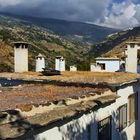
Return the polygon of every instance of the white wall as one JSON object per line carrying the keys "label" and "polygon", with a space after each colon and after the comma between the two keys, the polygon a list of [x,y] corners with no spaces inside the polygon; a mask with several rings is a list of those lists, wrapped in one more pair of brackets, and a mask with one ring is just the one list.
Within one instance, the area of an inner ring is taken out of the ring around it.
{"label": "white wall", "polygon": [[45,68],[45,59],[42,57],[38,57],[36,60],[36,72],[40,72],[44,70],[42,69]]}
{"label": "white wall", "polygon": [[138,91],[139,91],[138,94],[138,113],[137,111],[138,115],[138,120],[136,120],[135,125],[135,133],[136,131],[135,136],[135,140],[139,140],[140,138],[140,84],[138,83],[136,84],[135,85],[135,92]]}
{"label": "white wall", "polygon": [[95,72],[101,72],[102,71],[100,66],[97,65],[96,67],[96,64],[91,64],[90,67],[90,71]]}
{"label": "white wall", "polygon": [[[138,73],[137,72],[137,53],[138,45],[136,44],[127,44],[127,50],[125,51],[126,57],[126,61],[125,59],[126,63],[125,68],[126,68],[126,72]],[[134,47],[131,47],[131,45],[134,45]]]}
{"label": "white wall", "polygon": [[105,70],[101,70],[107,72],[114,72],[120,70],[120,61],[118,60],[97,60],[96,63],[96,67],[98,63],[100,64],[104,63],[102,64],[105,64]]}
{"label": "white wall", "polygon": [[60,71],[65,71],[65,60],[64,59],[60,59]]}
{"label": "white wall", "polygon": [[60,68],[59,63],[59,59],[57,57],[55,60],[55,70],[59,70],[60,69],[59,66]]}
{"label": "white wall", "polygon": [[[14,55],[14,60],[15,66],[14,64],[15,70],[15,72],[27,72],[28,70],[28,48],[22,48],[23,47],[21,46],[18,48],[15,47],[14,49],[14,53],[15,57]],[[24,47],[25,47],[25,45],[23,46]]]}
{"label": "white wall", "polygon": [[61,71],[65,71],[65,59],[62,57],[58,58],[56,58],[55,61],[55,70]]}
{"label": "white wall", "polygon": [[70,71],[74,71],[73,72],[77,71],[77,67],[75,66],[70,66]]}
{"label": "white wall", "polygon": [[[86,114],[83,115],[78,119],[72,121],[60,127],[56,127],[41,133],[35,136],[35,140],[98,140],[98,131],[97,122],[111,115],[113,119],[112,120],[112,140],[133,140],[135,136],[135,140],[139,140],[140,136],[139,129],[140,131],[140,119],[137,120],[136,123],[132,123],[131,126],[128,121],[127,126],[127,127],[120,132],[115,128],[117,128],[116,121],[117,120],[116,115],[116,110],[121,106],[127,103],[128,103],[128,96],[132,94],[136,91],[139,91],[140,94],[140,91],[139,84],[135,84],[135,86],[130,86],[122,88],[117,91],[117,94],[121,97],[117,99],[116,102],[107,107],[101,108],[98,110],[85,115]],[[140,112],[138,112],[139,116],[140,118]],[[135,132],[135,126],[136,128],[136,135]],[[139,108],[140,106],[140,100],[139,102]]]}

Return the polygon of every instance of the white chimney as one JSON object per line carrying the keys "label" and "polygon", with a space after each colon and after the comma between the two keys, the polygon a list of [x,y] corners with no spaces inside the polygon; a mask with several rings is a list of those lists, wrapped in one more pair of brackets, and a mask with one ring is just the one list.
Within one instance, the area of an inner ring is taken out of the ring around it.
{"label": "white chimney", "polygon": [[45,57],[41,54],[39,54],[36,58],[36,72],[42,72],[45,67]]}
{"label": "white chimney", "polygon": [[65,59],[61,56],[57,56],[55,60],[55,70],[61,71],[65,71]]}
{"label": "white chimney", "polygon": [[129,42],[125,45],[127,45],[126,48],[125,53],[126,57],[125,62],[125,71],[128,72],[137,73],[137,64],[138,66],[137,61],[137,52],[139,44],[138,42]]}
{"label": "white chimney", "polygon": [[14,64],[15,72],[28,72],[28,44],[23,42],[15,42],[14,45]]}

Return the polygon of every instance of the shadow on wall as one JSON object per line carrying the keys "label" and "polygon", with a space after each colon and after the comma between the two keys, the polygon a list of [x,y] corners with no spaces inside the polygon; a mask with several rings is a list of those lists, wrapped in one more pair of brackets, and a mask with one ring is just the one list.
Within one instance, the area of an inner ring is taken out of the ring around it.
{"label": "shadow on wall", "polygon": [[[77,120],[78,119],[74,120],[66,125],[63,126],[59,128],[60,133],[62,133],[62,140],[91,140],[92,136],[91,137],[92,131],[93,122],[95,126],[96,121],[95,123],[95,116],[96,118],[95,114],[92,118],[91,115],[88,119],[86,118],[82,118],[81,120],[81,118]],[[92,121],[87,121],[90,120]],[[95,130],[94,128],[93,130]]]}
{"label": "shadow on wall", "polygon": [[[0,114],[0,124],[2,124],[6,120],[10,122],[8,128],[10,129],[6,129],[5,128],[6,132],[4,132],[3,125],[0,125],[0,139],[4,139],[4,134],[8,135],[8,132],[9,134],[11,130],[20,133],[21,135],[25,133],[26,131],[26,135],[19,137],[13,140],[37,140],[36,135],[40,134],[52,128],[57,127],[59,128],[59,132],[62,134],[62,140],[92,140],[92,139],[96,140],[95,136],[96,137],[98,137],[98,127],[95,114],[91,116],[87,114],[91,112],[87,112],[86,117],[80,117],[84,114],[76,115],[75,119],[73,117],[69,119],[62,120],[57,122],[52,125],[42,128],[40,125],[36,124],[31,124],[23,118],[22,117],[18,111],[13,110],[9,110]],[[118,119],[115,112],[112,112],[112,131],[113,129],[112,134],[113,140],[128,140],[128,136],[127,136],[126,132],[121,131],[117,130],[117,121]],[[140,136],[140,133],[138,132],[140,127],[140,121],[139,118],[136,122],[135,131],[136,131],[136,135],[134,138],[134,140],[139,140]],[[49,140],[45,137],[41,139],[38,140]],[[138,116],[140,116],[140,111],[138,111]],[[34,128],[40,128],[36,131],[33,131],[36,129]],[[56,140],[57,140],[57,136],[56,135]],[[137,103],[140,104],[140,102]],[[13,134],[15,133],[13,132],[12,132]]]}
{"label": "shadow on wall", "polygon": [[[139,116],[140,118],[140,113],[139,109],[140,105],[140,96],[138,90],[139,92],[140,88],[139,83],[136,83],[138,84],[133,86],[133,91],[135,95],[135,112],[134,110],[135,114],[135,126],[134,128],[135,134],[132,139],[133,140],[140,140],[140,120]],[[131,133],[131,129],[128,130],[127,133],[124,131],[123,130],[119,132],[119,131],[118,127],[117,129],[118,125],[117,119],[118,121],[119,119],[115,112],[112,113],[112,119],[113,117],[112,122],[112,128],[114,132],[112,135],[113,139],[118,140],[132,140],[129,138],[129,134],[130,136],[132,132]],[[129,126],[128,119],[129,119],[127,115],[127,126],[132,127],[131,126],[131,125]],[[127,114],[129,110],[128,111],[129,104],[127,108]]]}
{"label": "shadow on wall", "polygon": [[[133,89],[136,94],[134,95],[136,95],[135,98],[135,106],[136,104],[135,111],[135,120],[136,118],[135,123],[135,133],[134,140],[140,140],[140,91],[139,93],[140,89],[140,86],[138,82],[136,86],[133,86]],[[139,88],[136,88],[137,87]]]}
{"label": "shadow on wall", "polygon": [[62,132],[63,138],[63,140],[67,139],[72,140],[84,140],[88,139],[84,137],[87,137],[83,134],[87,133],[88,136],[88,134],[87,129],[88,129],[88,125],[87,128],[84,128],[86,129],[82,128],[81,127],[78,121],[75,121],[74,125],[72,122],[72,124],[68,124],[66,130],[68,131],[66,133]]}
{"label": "shadow on wall", "polygon": [[112,114],[112,138],[116,140],[127,140],[128,139],[127,136],[126,132],[119,132],[119,125],[118,127],[119,121],[118,123],[119,117],[116,112],[113,111]]}

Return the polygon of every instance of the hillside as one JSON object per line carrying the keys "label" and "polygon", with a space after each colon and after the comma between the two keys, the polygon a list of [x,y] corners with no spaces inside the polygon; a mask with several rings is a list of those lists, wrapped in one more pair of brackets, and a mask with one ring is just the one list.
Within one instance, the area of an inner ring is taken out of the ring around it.
{"label": "hillside", "polygon": [[118,31],[118,30],[110,28],[108,28],[91,24],[84,23],[80,22],[75,22],[63,20],[56,19],[44,18],[33,17],[21,16],[4,13],[0,13],[0,14],[5,15],[11,17],[13,17],[21,21],[22,23],[27,24],[35,24],[35,25],[43,27],[48,29],[58,35],[63,37],[64,38],[74,42],[75,43],[79,45],[91,44],[96,43],[102,41],[103,38],[112,33],[114,33]]}
{"label": "hillside", "polygon": [[36,46],[29,46],[29,68],[30,70],[34,70],[35,64],[35,57],[40,53],[41,53],[46,56],[47,64],[48,69],[53,68],[54,68],[54,64],[55,56],[59,55],[63,55],[66,59],[67,68],[71,65],[78,63],[78,64],[86,58],[85,56],[89,50],[90,47],[88,46],[83,47],[76,45],[70,41],[66,40],[59,36],[53,33],[45,28],[36,26],[37,25],[29,24],[25,24],[23,23],[19,20],[4,16],[0,16],[0,71],[13,71],[14,58],[13,47],[13,43],[11,42],[18,41],[26,41]]}
{"label": "hillside", "polygon": [[18,41],[25,41],[30,43],[34,45],[34,46],[29,45],[29,70],[34,70],[35,68],[35,57],[40,53],[41,53],[46,56],[47,64],[48,69],[54,68],[54,62],[55,56],[59,55],[63,55],[66,59],[66,68],[68,69],[70,65],[78,64],[77,65],[79,70],[89,70],[90,63],[93,62],[95,57],[102,56],[112,57],[116,56],[122,58],[124,57],[125,42],[128,41],[140,41],[140,27],[137,27],[130,30],[122,31],[106,36],[101,42],[92,46],[92,47],[88,45],[81,46],[83,45],[78,45],[73,41],[71,41],[67,39],[65,39],[61,36],[57,35],[49,29],[35,25],[20,19],[4,16],[0,16],[0,71],[13,71],[14,62],[13,43],[11,42]]}
{"label": "hillside", "polygon": [[125,42],[130,41],[136,41],[140,42],[140,27],[135,27],[135,28],[124,31],[121,31],[117,33],[110,35],[105,38],[104,39],[103,41],[95,45],[93,45],[91,51],[90,49],[90,54],[96,56],[94,57],[102,56],[100,55],[110,57],[116,56],[120,58],[123,58],[124,56],[124,52],[123,54],[125,47]]}

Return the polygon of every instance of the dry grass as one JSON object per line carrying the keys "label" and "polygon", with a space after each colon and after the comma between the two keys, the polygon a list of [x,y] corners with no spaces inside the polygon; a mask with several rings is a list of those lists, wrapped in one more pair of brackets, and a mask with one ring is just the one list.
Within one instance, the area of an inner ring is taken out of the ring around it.
{"label": "dry grass", "polygon": [[86,71],[88,72],[82,71],[73,72],[65,71],[67,72],[62,72],[62,76],[118,76],[122,74],[122,73],[108,72],[90,72]]}
{"label": "dry grass", "polygon": [[13,97],[24,96],[33,98],[31,97],[42,97],[46,99],[47,100],[55,100],[64,99],[71,96],[81,96],[91,92],[96,93],[98,92],[103,93],[108,89],[95,88],[85,87],[79,87],[69,86],[71,87],[65,86],[59,86],[49,85],[45,86],[37,85],[31,85],[33,86],[29,86],[23,87],[11,92],[12,96]]}
{"label": "dry grass", "polygon": [[15,109],[13,108],[19,107],[24,110],[26,109],[23,109],[27,107],[27,110],[25,111],[31,110],[31,106],[29,105],[36,105],[45,104],[49,102],[55,102],[65,100],[69,98],[78,99],[79,97],[88,96],[89,96],[89,93],[105,94],[104,93],[110,89],[104,88],[105,89],[99,88],[82,87],[66,86],[61,86],[47,85],[41,86],[43,85],[23,85],[25,86],[14,89],[3,89],[0,95],[0,100],[1,104],[0,105],[0,110]]}
{"label": "dry grass", "polygon": [[61,75],[53,76],[44,76],[39,73],[34,72],[20,73],[0,73],[0,77],[9,78],[18,79],[35,80],[48,80],[53,82],[54,81],[63,82],[68,83],[66,82],[75,83],[91,83],[89,84],[97,83],[101,83],[116,84],[120,83],[129,82],[138,78],[140,78],[140,75],[138,74],[131,73],[117,72],[81,72],[69,72],[65,71],[67,72],[62,72]]}

